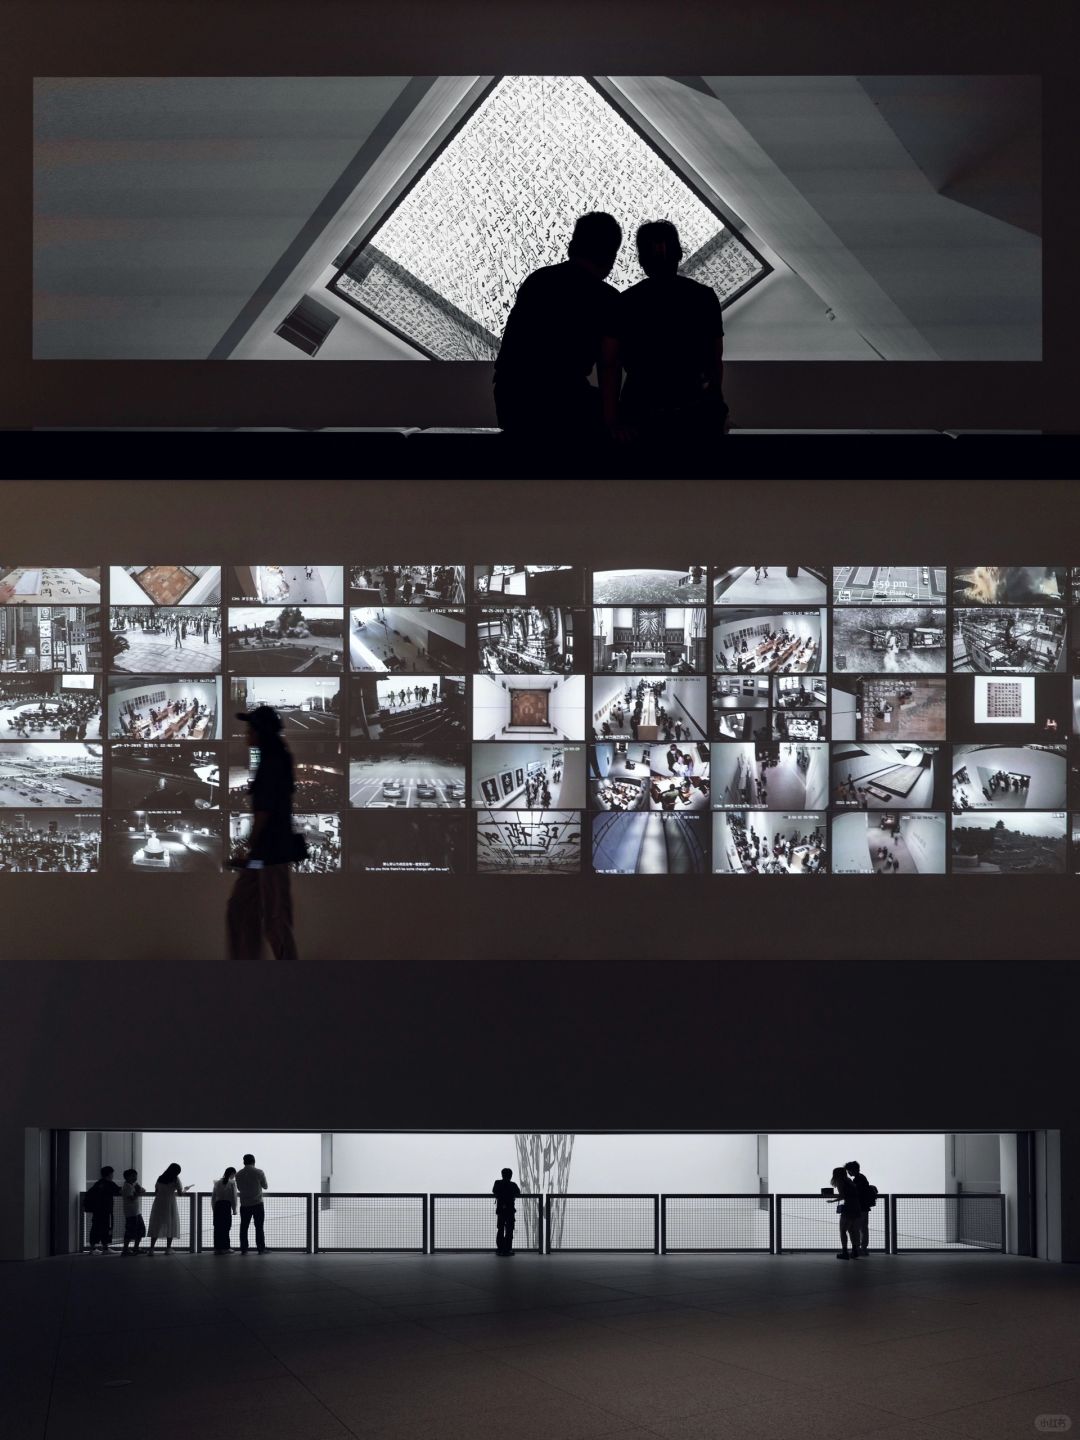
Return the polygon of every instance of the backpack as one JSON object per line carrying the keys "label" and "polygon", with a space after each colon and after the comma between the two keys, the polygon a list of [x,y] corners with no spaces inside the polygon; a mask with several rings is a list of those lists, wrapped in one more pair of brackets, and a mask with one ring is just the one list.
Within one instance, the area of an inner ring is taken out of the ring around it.
{"label": "backpack", "polygon": [[867,1184],[865,1190],[865,1199],[867,1212],[875,1206],[878,1194],[878,1188],[871,1184]]}

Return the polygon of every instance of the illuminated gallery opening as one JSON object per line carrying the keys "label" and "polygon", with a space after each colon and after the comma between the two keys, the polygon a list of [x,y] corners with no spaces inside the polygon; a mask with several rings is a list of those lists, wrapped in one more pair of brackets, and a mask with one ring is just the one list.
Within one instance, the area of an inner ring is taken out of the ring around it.
{"label": "illuminated gallery opening", "polygon": [[[520,1189],[514,1245],[521,1251],[835,1251],[840,1237],[832,1171],[855,1164],[872,1190],[867,1241],[871,1250],[1010,1251],[1021,1249],[1022,1216],[1038,1187],[1021,1161],[1025,1137],[1014,1133],[637,1133],[72,1131],[68,1135],[73,1249],[86,1247],[90,1217],[80,1212],[79,1195],[105,1165],[137,1171],[146,1213],[152,1207],[155,1179],[170,1165],[180,1166],[177,1248],[208,1251],[213,1247],[211,1189],[229,1166],[239,1169],[249,1154],[265,1180],[265,1243],[270,1251],[479,1251],[495,1249],[494,1183],[507,1166]],[[234,1250],[243,1240],[239,1219],[232,1219],[226,1244]],[[122,1222],[111,1237],[118,1248],[123,1234]]]}

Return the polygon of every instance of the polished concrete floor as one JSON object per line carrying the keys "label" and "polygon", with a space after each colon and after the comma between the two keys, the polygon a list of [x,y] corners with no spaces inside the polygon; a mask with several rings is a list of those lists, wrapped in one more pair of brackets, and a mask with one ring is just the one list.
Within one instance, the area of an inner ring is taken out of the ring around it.
{"label": "polished concrete floor", "polygon": [[1067,1416],[1080,1425],[1080,1269],[996,1256],[878,1256],[847,1266],[828,1256],[652,1257],[303,1256],[271,1253],[265,1256],[76,1257],[0,1268],[3,1327],[0,1432],[9,1440],[170,1435],[209,1440],[326,1440],[347,1436],[460,1440],[495,1434],[519,1440],[854,1440],[1004,1440],[1055,1432],[1037,1417]]}

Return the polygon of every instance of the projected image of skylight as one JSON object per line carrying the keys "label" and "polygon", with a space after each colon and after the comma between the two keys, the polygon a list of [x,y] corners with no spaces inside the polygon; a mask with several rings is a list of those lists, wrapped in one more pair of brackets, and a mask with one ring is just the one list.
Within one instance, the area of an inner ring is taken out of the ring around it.
{"label": "projected image of skylight", "polygon": [[769,267],[690,186],[662,154],[650,145],[599,90],[584,77],[512,76],[500,78],[331,283],[332,289],[434,359],[493,360],[519,285],[534,268],[563,261],[575,218],[588,211],[607,210],[621,222],[625,239],[609,282],[621,290],[642,278],[634,245],[635,229],[645,220],[669,219],[677,225],[685,254],[681,273],[713,287],[724,304],[764,277]]}

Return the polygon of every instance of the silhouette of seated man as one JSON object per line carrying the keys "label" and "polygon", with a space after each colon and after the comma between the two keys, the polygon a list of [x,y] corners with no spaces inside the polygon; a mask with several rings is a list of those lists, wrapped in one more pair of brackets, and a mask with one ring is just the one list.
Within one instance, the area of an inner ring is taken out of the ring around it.
{"label": "silhouette of seated man", "polygon": [[621,226],[606,212],[592,212],[577,218],[565,261],[535,270],[521,284],[506,324],[494,371],[494,397],[499,426],[509,434],[535,436],[549,434],[591,439],[603,436],[599,390],[588,381],[600,359],[603,337],[613,335],[618,291],[606,283],[622,241]]}
{"label": "silhouette of seated man", "polygon": [[[646,278],[619,294],[616,307],[617,329],[614,337],[605,340],[600,370],[605,423],[623,438],[698,443],[723,434],[727,411],[722,395],[723,331],[721,305],[714,289],[677,273],[683,252],[677,229],[669,220],[643,223],[636,235],[638,257]],[[619,369],[626,373],[619,395]]]}

